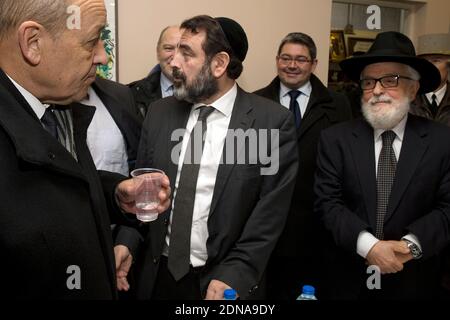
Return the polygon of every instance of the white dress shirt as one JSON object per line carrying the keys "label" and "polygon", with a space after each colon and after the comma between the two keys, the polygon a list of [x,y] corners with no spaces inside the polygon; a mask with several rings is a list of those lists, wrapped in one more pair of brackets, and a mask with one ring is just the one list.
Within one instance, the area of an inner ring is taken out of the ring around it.
{"label": "white dress shirt", "polygon": [[8,77],[21,94],[25,99],[32,109],[38,118],[38,120],[42,118],[44,114],[46,109],[46,108],[50,105],[41,103],[36,97],[27,90],[20,85],[7,75]]}
{"label": "white dress shirt", "polygon": [[[357,253],[365,259],[372,248],[379,240],[372,234],[365,230],[359,233],[357,244]],[[396,135],[392,145],[397,161],[399,160],[403,140],[404,136],[405,128],[408,116],[405,116],[396,127],[395,126],[392,130]],[[376,175],[378,168],[378,162],[382,147],[382,139],[381,135],[385,130],[378,129],[374,131],[374,135],[375,155]],[[416,236],[412,234],[408,234],[403,237],[417,244],[421,249],[420,243]]]}
{"label": "white dress shirt", "polygon": [[[297,90],[301,92],[301,94],[297,97],[297,101],[299,105],[301,117],[303,118],[304,114],[305,114],[310,97],[312,91],[312,87],[310,81],[309,81],[299,88]],[[293,90],[287,87],[281,82],[280,83],[280,103],[284,106],[289,109],[290,103],[291,98],[290,97],[289,92]]]}
{"label": "white dress shirt", "polygon": [[[191,242],[190,261],[193,266],[197,267],[205,265],[208,257],[207,253],[206,244],[209,235],[207,225],[219,164],[221,160],[224,145],[237,93],[236,83],[227,93],[210,105],[216,109],[206,119],[207,128],[204,147],[199,170],[194,204],[191,237]],[[163,254],[167,256],[169,251],[173,206],[176,202],[176,195],[185,154],[190,135],[197,121],[200,111],[195,109],[205,104],[195,104],[192,108],[188,120],[185,133],[183,139],[175,184],[170,221],[164,247]]]}
{"label": "white dress shirt", "polygon": [[127,150],[125,140],[121,132],[108,110],[98,96],[93,88],[89,86],[88,97],[79,103],[92,106],[96,108],[93,118],[87,130],[87,144],[97,169],[115,172],[128,176],[129,172]]}
{"label": "white dress shirt", "polygon": [[426,97],[430,103],[431,104],[433,100],[431,96],[436,95],[436,102],[438,106],[439,106],[445,95],[447,88],[447,84],[445,84],[442,88],[435,92],[432,92],[425,94]]}
{"label": "white dress shirt", "polygon": [[165,98],[173,95],[173,84],[161,71],[160,82],[160,83],[162,98]]}

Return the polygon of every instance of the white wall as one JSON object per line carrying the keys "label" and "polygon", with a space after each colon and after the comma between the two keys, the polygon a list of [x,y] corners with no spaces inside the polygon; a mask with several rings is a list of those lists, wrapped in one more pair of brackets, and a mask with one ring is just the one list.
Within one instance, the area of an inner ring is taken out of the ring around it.
{"label": "white wall", "polygon": [[312,36],[318,47],[318,54],[319,64],[316,73],[322,80],[326,80],[328,69],[328,49],[331,14],[331,0],[193,0],[189,1],[181,0],[164,1],[148,0],[118,0],[119,38],[119,82],[126,83],[145,77],[156,62],[156,55],[155,50],[157,39],[161,30],[168,25],[181,23],[185,19],[200,14],[208,14],[214,16],[226,16],[234,19],[240,23],[246,31],[249,41],[249,51],[244,64],[244,71],[238,82],[243,88],[252,91],[268,84],[275,75],[275,56],[280,41],[287,33],[295,31],[304,32]]}
{"label": "white wall", "polygon": [[[332,0],[187,0],[158,1],[154,0],[118,0],[119,38],[118,50],[119,54],[119,82],[126,83],[143,78],[156,63],[155,47],[160,32],[166,25],[179,24],[184,19],[200,14],[209,14],[213,16],[228,16],[238,21],[246,31],[249,41],[249,51],[244,66],[244,71],[238,82],[246,89],[252,91],[268,84],[275,75],[275,57],[277,48],[281,39],[289,32],[298,31],[307,33],[314,39],[318,47],[318,55],[319,63],[316,73],[322,81],[326,82],[328,70],[329,36],[331,17]],[[388,1],[403,3],[419,3],[408,18],[408,34],[415,43],[418,36],[427,33],[450,32],[450,0],[409,0],[407,1]]]}

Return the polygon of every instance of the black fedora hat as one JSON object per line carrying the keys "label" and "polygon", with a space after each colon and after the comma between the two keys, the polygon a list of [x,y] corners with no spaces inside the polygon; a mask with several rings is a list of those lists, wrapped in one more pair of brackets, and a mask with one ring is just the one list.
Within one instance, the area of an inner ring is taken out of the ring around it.
{"label": "black fedora hat", "polygon": [[383,62],[396,62],[408,65],[417,71],[421,76],[419,94],[433,91],[440,85],[440,74],[437,68],[430,62],[422,58],[416,56],[414,45],[408,37],[398,32],[384,32],[378,34],[369,50],[365,55],[357,56],[342,61],[340,65],[343,71],[354,81],[359,82],[361,73],[366,66],[374,63]]}

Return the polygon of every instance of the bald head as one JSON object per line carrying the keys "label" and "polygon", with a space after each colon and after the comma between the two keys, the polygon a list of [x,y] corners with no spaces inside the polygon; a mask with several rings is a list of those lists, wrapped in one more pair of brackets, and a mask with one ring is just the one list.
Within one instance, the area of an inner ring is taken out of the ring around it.
{"label": "bald head", "polygon": [[181,31],[179,26],[169,26],[162,30],[158,41],[157,48],[157,58],[163,73],[168,79],[172,80],[172,69],[169,64],[173,58],[177,45],[180,40],[181,36]]}
{"label": "bald head", "polygon": [[55,34],[59,33],[65,27],[66,13],[67,7],[73,1],[69,0],[0,0],[0,40],[5,38],[22,23],[26,21],[34,21],[40,24],[47,29],[50,33]]}

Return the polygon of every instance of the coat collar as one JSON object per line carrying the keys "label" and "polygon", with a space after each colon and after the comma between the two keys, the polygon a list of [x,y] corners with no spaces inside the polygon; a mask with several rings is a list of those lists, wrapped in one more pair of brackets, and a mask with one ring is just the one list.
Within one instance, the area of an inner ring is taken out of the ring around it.
{"label": "coat collar", "polygon": [[[15,87],[0,69],[0,125],[8,135],[14,145],[17,157],[29,163],[42,166],[55,171],[86,180],[78,163],[66,149],[45,130],[28,104]],[[74,132],[78,129],[74,127]]]}

